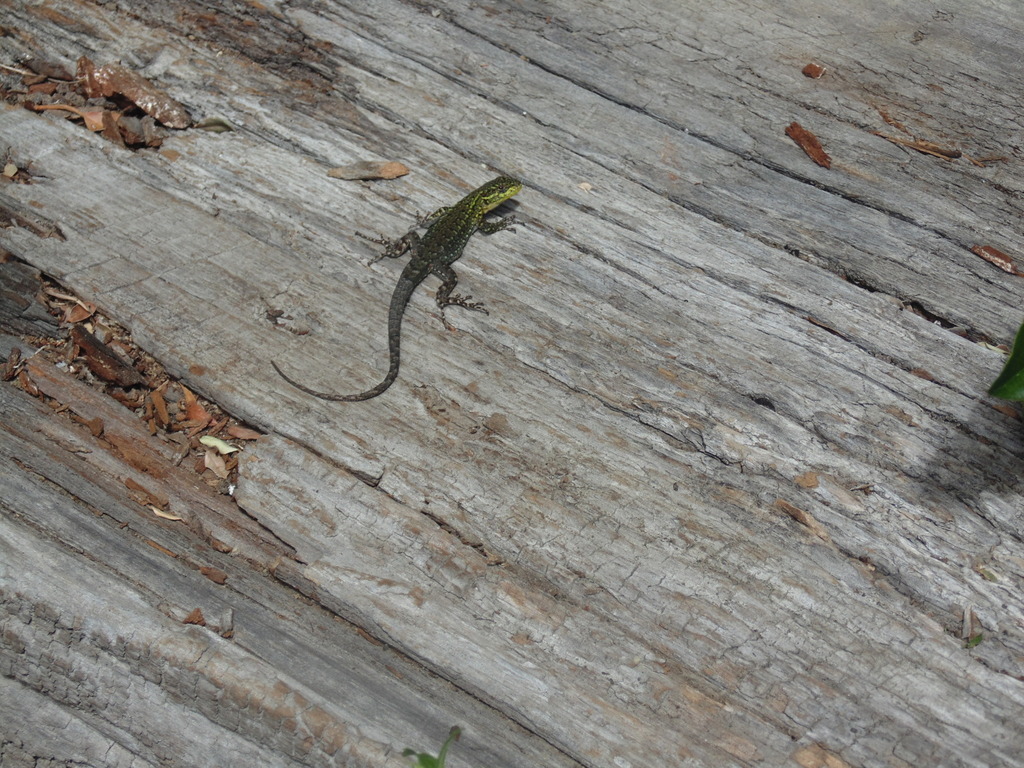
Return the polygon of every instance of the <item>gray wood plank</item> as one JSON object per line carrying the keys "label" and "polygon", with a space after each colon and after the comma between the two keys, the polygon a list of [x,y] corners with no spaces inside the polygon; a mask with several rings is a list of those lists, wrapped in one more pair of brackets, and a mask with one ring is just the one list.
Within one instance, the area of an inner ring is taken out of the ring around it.
{"label": "gray wood plank", "polygon": [[[950,15],[925,4],[787,2],[763,9],[732,3],[698,11],[671,2],[502,4],[474,7],[327,3],[259,9],[229,4],[153,4],[129,17],[112,8],[57,4],[80,28],[16,8],[16,20],[72,60],[83,45],[140,64],[199,115],[221,114],[240,127],[234,134],[181,133],[159,153],[124,154],[62,122],[12,110],[0,113],[3,133],[46,179],[0,195],[59,224],[65,243],[16,229],[2,232],[3,246],[100,303],[189,385],[271,433],[245,459],[236,501],[296,555],[279,561],[274,576],[585,765],[921,764],[1003,764],[1020,753],[1024,628],[1020,420],[983,394],[1001,356],[909,311],[918,306],[974,339],[1008,340],[1021,319],[1024,284],[968,253],[979,242],[1011,251],[1020,234],[1018,128],[1006,113],[1022,91],[1013,40],[1024,23],[1008,3],[978,2]],[[450,313],[461,333],[443,331],[423,290],[406,315],[403,374],[386,396],[363,404],[322,404],[286,386],[266,365],[271,357],[314,386],[356,392],[378,380],[385,362],[384,313],[399,264],[362,265],[374,251],[354,230],[401,234],[419,212],[451,202],[497,170],[520,174],[527,187],[517,200],[518,232],[474,238],[458,268],[465,290],[489,305],[490,316]],[[871,134],[893,130],[881,109],[917,136],[1007,160],[981,167],[907,152]],[[345,185],[326,179],[325,168],[368,157],[405,160],[415,174],[389,184]],[[819,134],[835,161],[831,172],[815,167],[782,132],[795,119]],[[985,640],[969,650],[961,638],[965,615]],[[799,75],[810,58],[830,69],[821,81]],[[291,333],[267,320],[268,308],[291,314]]]}
{"label": "gray wood plank", "polygon": [[[468,730],[453,765],[576,765],[476,701],[332,615],[267,574],[295,555],[247,518],[232,503],[166,461],[161,473],[139,471],[125,461],[118,431],[129,429],[134,416],[83,384],[62,380],[44,364],[33,362],[32,381],[79,415],[103,420],[102,438],[9,386],[0,387],[3,427],[0,433],[0,595],[2,599],[0,661],[5,766],[27,755],[90,764],[402,766],[401,749],[408,744],[422,749],[439,743],[455,719]],[[168,512],[187,517],[181,523],[158,518],[130,495],[127,480],[169,497]],[[135,457],[164,448],[136,422]],[[185,622],[196,608],[205,616],[205,627]],[[216,581],[201,570],[215,569],[220,575]]]}

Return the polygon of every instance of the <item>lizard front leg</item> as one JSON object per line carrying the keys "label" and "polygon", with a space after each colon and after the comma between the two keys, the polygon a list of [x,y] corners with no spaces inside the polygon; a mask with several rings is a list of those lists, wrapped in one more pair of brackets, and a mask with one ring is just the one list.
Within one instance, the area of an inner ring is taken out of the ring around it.
{"label": "lizard front leg", "polygon": [[482,302],[470,302],[471,297],[452,293],[458,282],[458,278],[455,272],[449,265],[435,265],[431,271],[442,280],[442,284],[436,293],[435,300],[441,312],[441,320],[447,330],[454,330],[453,326],[448,322],[445,316],[445,307],[454,305],[488,314]]}
{"label": "lizard front leg", "polygon": [[512,232],[515,231],[512,225],[519,222],[514,216],[510,216],[491,221],[485,220],[481,220],[478,226],[478,230],[485,234],[492,234],[498,231],[507,229]]}

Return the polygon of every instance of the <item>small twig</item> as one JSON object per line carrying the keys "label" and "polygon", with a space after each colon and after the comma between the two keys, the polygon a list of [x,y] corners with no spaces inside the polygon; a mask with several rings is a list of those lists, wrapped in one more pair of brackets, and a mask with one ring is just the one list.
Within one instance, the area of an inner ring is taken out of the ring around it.
{"label": "small twig", "polygon": [[0,69],[6,70],[15,73],[25,76],[29,76],[34,74],[36,74],[30,71],[21,69],[14,67],[8,65],[0,64]]}
{"label": "small twig", "polygon": [[962,157],[962,152],[959,150],[943,147],[932,142],[921,140],[909,140],[887,135],[877,131],[872,134],[898,145],[910,148],[922,153],[948,160],[956,159]]}

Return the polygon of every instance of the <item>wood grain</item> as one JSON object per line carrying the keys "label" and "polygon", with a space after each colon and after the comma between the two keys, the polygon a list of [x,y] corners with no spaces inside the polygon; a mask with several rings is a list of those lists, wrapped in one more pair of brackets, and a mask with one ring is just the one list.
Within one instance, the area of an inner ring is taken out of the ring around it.
{"label": "wood grain", "polygon": [[[1024,749],[1023,432],[1018,411],[983,395],[1004,359],[981,341],[1008,343],[1023,318],[1024,282],[970,252],[978,244],[1021,259],[1020,130],[1013,118],[1024,89],[1015,46],[1024,26],[1011,3],[978,1],[951,13],[926,2],[686,6],[671,2],[434,4],[306,2],[277,7],[176,1],[131,9],[54,0],[47,13],[16,3],[0,48],[11,62],[41,43],[50,57],[130,64],[200,117],[225,117],[234,133],[178,132],[157,152],[128,153],[52,114],[0,111],[0,133],[39,176],[35,184],[0,186],[0,206],[58,225],[65,241],[19,226],[0,231],[3,247],[101,306],[189,387],[268,433],[245,452],[235,497],[186,506],[203,525],[173,526],[125,506],[116,455],[59,480],[81,460],[56,417],[10,386],[0,390],[20,418],[4,425],[5,492],[3,588],[12,634],[0,701],[16,697],[44,717],[58,705],[116,759],[213,766],[233,750],[255,764],[399,765],[401,748],[434,749],[455,722],[468,734],[451,752],[451,766],[1005,765]],[[461,283],[491,314],[449,313],[459,332],[443,329],[426,286],[406,312],[402,374],[386,395],[363,404],[326,404],[287,387],[265,362],[273,357],[313,387],[359,392],[386,368],[385,307],[400,268],[353,233],[401,235],[417,215],[454,201],[498,171],[522,177],[516,234],[474,238],[457,266]],[[348,183],[327,178],[328,169],[365,160],[399,160],[413,172],[394,182]],[[55,651],[23,615],[45,609],[61,628],[88,614],[82,637]],[[144,648],[169,646],[156,676],[113,639],[131,613]],[[98,691],[109,668],[146,688],[75,699],[68,682],[73,668]],[[826,145],[833,167],[816,167],[784,133],[797,121]],[[874,135],[881,131],[962,151],[958,160],[926,155]],[[169,746],[199,734],[219,751],[174,753],[149,743],[154,728]],[[100,705],[145,713],[116,730],[96,725]],[[244,556],[210,552],[210,540],[235,527]],[[235,610],[233,639],[210,629],[227,605]],[[95,542],[76,548],[68,531],[81,526]],[[187,564],[228,573],[220,587]],[[230,704],[241,688],[268,705]],[[818,80],[800,73],[811,60],[826,68]],[[198,606],[208,627],[180,623]],[[55,743],[54,758],[71,759],[74,746]],[[67,570],[57,586],[37,576]],[[26,428],[38,420],[59,440]],[[75,655],[102,646],[88,665]],[[160,491],[180,497],[181,478]],[[21,662],[48,659],[36,674]]]}

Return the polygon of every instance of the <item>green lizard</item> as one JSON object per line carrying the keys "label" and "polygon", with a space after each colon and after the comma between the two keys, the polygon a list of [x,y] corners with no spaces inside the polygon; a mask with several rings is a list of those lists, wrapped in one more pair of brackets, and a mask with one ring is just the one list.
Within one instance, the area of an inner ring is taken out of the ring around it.
{"label": "green lizard", "polygon": [[435,296],[445,327],[451,328],[444,316],[445,307],[455,305],[487,314],[481,302],[469,302],[470,296],[451,294],[459,280],[450,265],[460,258],[472,234],[477,230],[489,234],[508,228],[516,221],[512,216],[492,221],[484,221],[484,215],[515,195],[522,189],[521,181],[502,175],[471,192],[453,206],[441,208],[420,221],[416,227],[427,226],[425,234],[421,238],[414,228],[399,239],[369,238],[357,232],[359,236],[385,246],[384,252],[373,259],[370,264],[384,257],[395,258],[411,251],[411,259],[402,272],[391,298],[388,315],[389,370],[381,382],[365,392],[349,395],[320,392],[310,389],[286,375],[273,360],[271,364],[280,376],[293,386],[317,398],[333,401],[362,401],[378,396],[388,389],[398,376],[400,361],[400,339],[403,314],[415,289],[432,273],[443,281]]}

